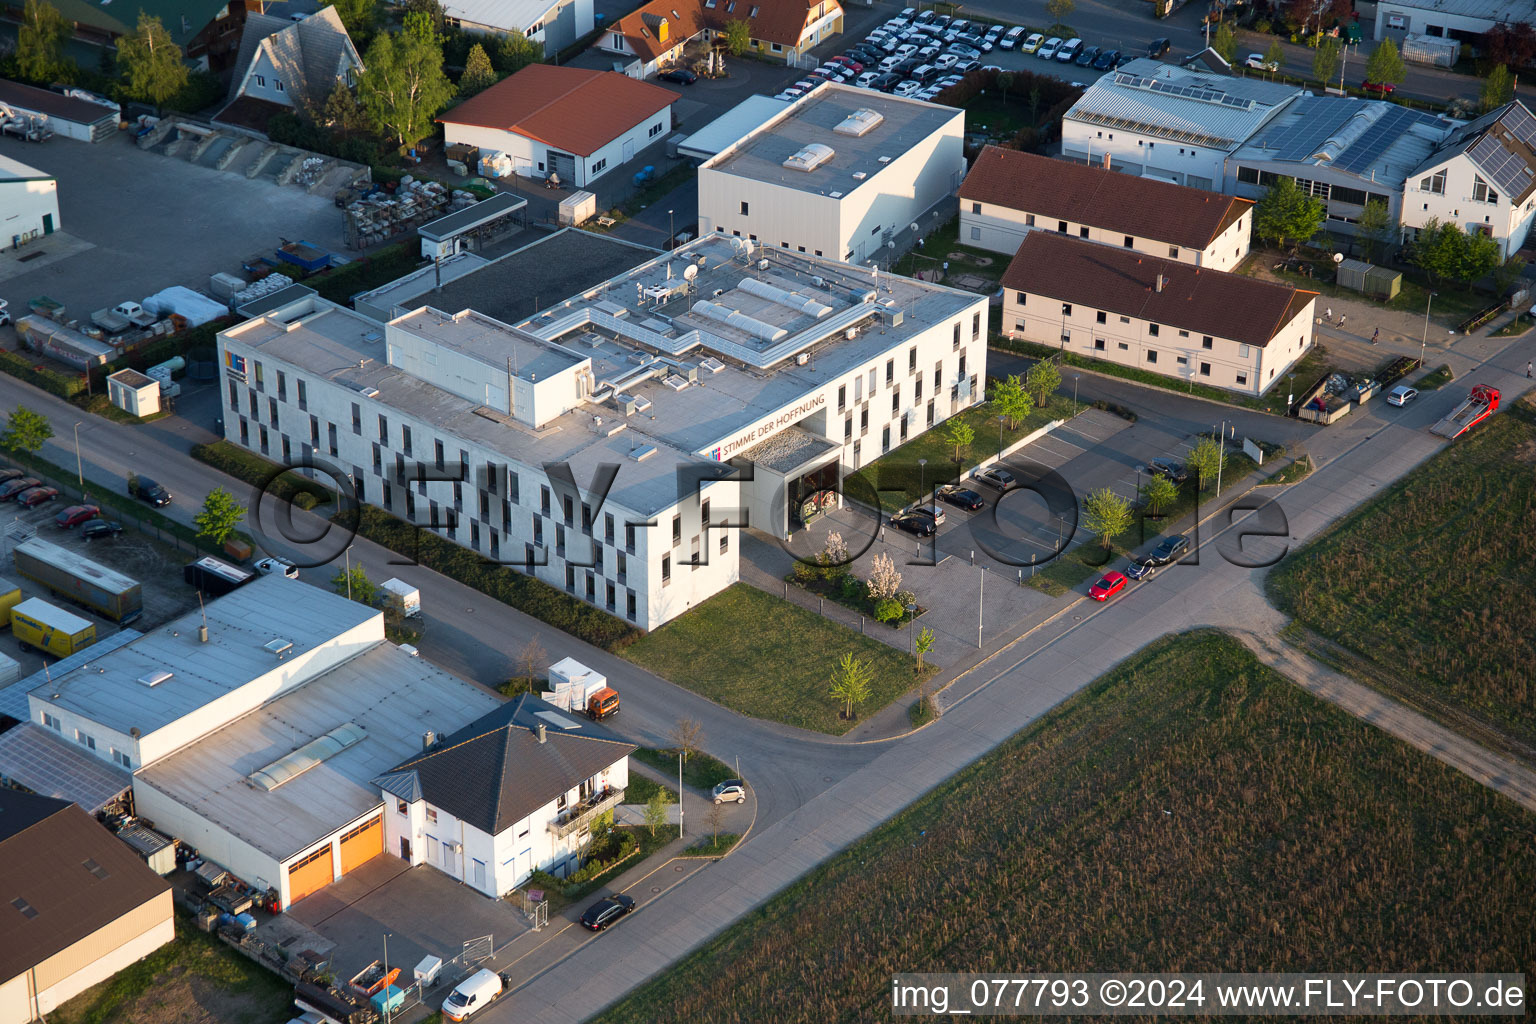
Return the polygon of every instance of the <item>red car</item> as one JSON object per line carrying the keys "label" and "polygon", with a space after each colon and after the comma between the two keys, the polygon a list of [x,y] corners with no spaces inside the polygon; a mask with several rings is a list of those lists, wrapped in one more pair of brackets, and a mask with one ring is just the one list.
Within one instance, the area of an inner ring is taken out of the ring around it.
{"label": "red car", "polygon": [[1111,571],[1101,578],[1089,588],[1089,596],[1096,601],[1106,601],[1111,597],[1120,592],[1128,585],[1127,577],[1119,572]]}
{"label": "red car", "polygon": [[830,58],[828,62],[840,64],[857,73],[861,72],[866,69],[862,63],[850,57],[844,56],[835,56]]}
{"label": "red car", "polygon": [[1362,91],[1383,96],[1390,95],[1395,92],[1395,86],[1390,83],[1373,83],[1369,81],[1364,81],[1361,87]]}
{"label": "red car", "polygon": [[56,488],[43,486],[45,487],[35,487],[24,492],[17,497],[18,504],[24,507],[31,508],[45,501],[55,500],[60,493]]}
{"label": "red car", "polygon": [[93,505],[79,505],[67,507],[56,516],[55,523],[60,528],[70,528],[100,516],[100,508]]}
{"label": "red car", "polygon": [[41,480],[31,477],[15,477],[0,485],[0,501],[9,500],[30,489],[41,485]]}

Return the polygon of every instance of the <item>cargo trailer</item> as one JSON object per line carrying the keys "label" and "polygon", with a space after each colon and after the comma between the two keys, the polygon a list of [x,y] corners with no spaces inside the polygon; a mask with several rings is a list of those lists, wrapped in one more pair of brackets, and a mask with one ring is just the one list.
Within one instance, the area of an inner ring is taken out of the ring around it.
{"label": "cargo trailer", "polygon": [[119,623],[128,623],[142,613],[142,595],[140,583],[60,546],[34,538],[16,546],[13,555],[18,573],[83,606]]}
{"label": "cargo trailer", "polygon": [[13,634],[24,652],[35,649],[61,657],[67,657],[93,644],[96,639],[95,625],[87,620],[34,597],[20,603],[11,610]]}

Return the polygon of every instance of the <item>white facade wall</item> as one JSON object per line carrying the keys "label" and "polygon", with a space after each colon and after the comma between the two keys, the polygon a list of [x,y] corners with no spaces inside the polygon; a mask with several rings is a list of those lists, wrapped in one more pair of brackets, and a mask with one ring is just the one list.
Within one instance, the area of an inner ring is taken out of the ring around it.
{"label": "white facade wall", "polygon": [[51,178],[29,180],[0,180],[0,244],[10,245],[17,236],[24,238],[49,234],[61,228],[56,180]]}
{"label": "white facade wall", "polygon": [[[1443,163],[1416,175],[1406,182],[1402,205],[1402,221],[1406,237],[1412,237],[1432,219],[1455,224],[1467,232],[1478,231],[1490,234],[1500,243],[1501,257],[1507,259],[1524,245],[1536,213],[1536,193],[1517,206],[1490,178],[1481,174],[1466,154],[1460,154]],[[1479,176],[1498,198],[1491,202],[1473,196],[1489,194],[1476,186]],[[1439,186],[1433,181],[1441,170],[1445,176],[1442,192],[1432,191]]]}
{"label": "white facade wall", "polygon": [[1064,316],[1061,299],[1007,289],[1004,296],[1003,327],[1006,334],[1082,355],[1157,373],[1179,381],[1190,381],[1257,396],[1261,395],[1312,347],[1314,306],[1311,301],[1264,346],[1253,345],[1105,311],[1074,303]]}
{"label": "white facade wall", "polygon": [[[535,143],[530,139],[512,132],[474,125],[459,124],[444,121],[445,146],[462,144],[478,147],[483,156],[490,153],[504,153],[512,160],[515,173],[525,177],[538,176],[539,172],[533,169]],[[543,161],[543,146],[540,147],[539,161]]]}
{"label": "white facade wall", "polygon": [[[1493,17],[1480,17],[1424,9],[1411,5],[1383,0],[1377,7],[1373,38],[1386,38],[1385,33],[1397,33],[1464,39],[1470,35],[1481,35],[1493,28],[1496,23]],[[1490,5],[1490,14],[1495,6]]]}
{"label": "white facade wall", "polygon": [[[648,146],[665,138],[672,127],[672,112],[670,106],[614,138],[590,156],[571,154],[511,131],[444,122],[446,145],[465,144],[479,147],[483,153],[498,152],[507,154],[512,160],[515,173],[523,177],[544,178],[556,167],[548,154],[555,152],[574,158],[576,181],[561,183],[582,187],[621,164]],[[562,170],[562,180],[568,175]]]}
{"label": "white facade wall", "polygon": [[259,49],[240,92],[244,95],[291,107],[295,104],[289,94],[292,82],[283,80],[284,75],[272,62],[269,54],[264,47]]}
{"label": "white facade wall", "polygon": [[664,140],[671,131],[672,123],[672,109],[670,106],[614,139],[589,156],[577,156],[579,185],[584,186],[631,159],[648,147]]}
{"label": "white facade wall", "polygon": [[279,886],[286,906],[286,873],[277,859],[256,849],[142,779],[136,777],[133,788],[135,809],[138,815],[154,822],[156,830],[179,839],[195,848],[203,857],[224,867],[251,885]]}
{"label": "white facade wall", "polygon": [[[83,752],[94,754],[102,759],[132,770],[142,766],[139,749],[139,739],[106,727],[74,711],[62,708],[32,694],[28,694],[30,720],[43,727],[53,729],[57,736],[68,742],[77,744]],[[115,756],[119,751],[129,757],[131,768],[123,765]],[[49,718],[59,723],[57,729],[50,723]],[[86,741],[88,736],[94,747]]]}
{"label": "white facade wall", "polygon": [[[1062,155],[1069,159],[1084,161],[1094,166],[1103,166],[1108,155],[1111,169],[1214,191],[1220,191],[1224,162],[1230,151],[1171,141],[1125,128],[1106,128],[1100,125],[1064,117],[1062,121]],[[1233,149],[1244,140],[1236,140]]]}
{"label": "white facade wall", "polygon": [[1146,237],[1129,235],[1074,221],[1065,221],[998,205],[961,199],[960,243],[1013,256],[1029,230],[1059,231],[1071,236],[1189,264],[1229,271],[1250,251],[1251,210],[1236,220],[1203,250]]}

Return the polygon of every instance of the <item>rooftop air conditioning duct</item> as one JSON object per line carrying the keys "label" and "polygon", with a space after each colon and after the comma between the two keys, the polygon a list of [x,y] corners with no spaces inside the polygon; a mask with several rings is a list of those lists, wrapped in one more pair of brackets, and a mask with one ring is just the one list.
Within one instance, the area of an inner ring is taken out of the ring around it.
{"label": "rooftop air conditioning duct", "polygon": [[884,120],[883,115],[869,108],[859,108],[832,129],[837,133],[854,136],[863,136],[880,124]]}
{"label": "rooftop air conditioning duct", "polygon": [[775,342],[781,340],[789,334],[785,329],[765,322],[707,300],[701,300],[695,303],[693,313],[724,324],[763,340]]}
{"label": "rooftop air conditioning duct", "polygon": [[812,171],[835,156],[835,151],[830,147],[820,143],[810,143],[784,161],[783,166],[792,169],[808,172]]}
{"label": "rooftop air conditioning duct", "polygon": [[818,319],[827,316],[833,311],[831,307],[798,293],[787,290],[754,278],[748,278],[741,281],[737,288],[743,291],[768,300],[785,307],[797,310]]}

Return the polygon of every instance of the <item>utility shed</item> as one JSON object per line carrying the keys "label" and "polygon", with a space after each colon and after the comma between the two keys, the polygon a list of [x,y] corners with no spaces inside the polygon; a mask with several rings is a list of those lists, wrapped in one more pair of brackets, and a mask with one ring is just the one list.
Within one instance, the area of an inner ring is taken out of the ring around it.
{"label": "utility shed", "polygon": [[418,231],[421,241],[421,256],[425,259],[441,259],[463,251],[475,251],[513,233],[521,226],[519,214],[527,207],[527,201],[511,193],[499,193],[490,198],[421,226]]}
{"label": "utility shed", "polygon": [[150,828],[141,824],[135,824],[125,828],[117,833],[118,837],[130,846],[146,863],[149,868],[162,877],[171,873],[177,867],[175,846],[173,841]]}
{"label": "utility shed", "polygon": [[1358,260],[1347,259],[1340,262],[1338,269],[1338,285],[1376,298],[1391,299],[1400,293],[1402,277],[1401,273]]}
{"label": "utility shed", "polygon": [[134,369],[127,368],[109,376],[107,380],[110,401],[115,406],[136,417],[144,417],[160,411],[160,385],[158,381]]}

